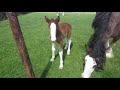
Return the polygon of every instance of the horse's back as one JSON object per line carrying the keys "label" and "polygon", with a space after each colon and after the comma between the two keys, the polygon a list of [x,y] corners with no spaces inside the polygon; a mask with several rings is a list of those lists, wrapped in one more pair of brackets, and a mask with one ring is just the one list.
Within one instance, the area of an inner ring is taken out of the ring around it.
{"label": "horse's back", "polygon": [[68,30],[66,29],[72,29],[71,25],[68,23],[61,23],[60,26],[60,28]]}
{"label": "horse's back", "polygon": [[68,23],[61,23],[60,26],[60,30],[64,36],[70,37],[71,35],[72,26]]}

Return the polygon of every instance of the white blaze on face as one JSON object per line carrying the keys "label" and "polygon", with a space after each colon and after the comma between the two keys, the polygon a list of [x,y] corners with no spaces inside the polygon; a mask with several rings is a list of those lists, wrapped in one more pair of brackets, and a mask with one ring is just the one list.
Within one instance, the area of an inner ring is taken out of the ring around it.
{"label": "white blaze on face", "polygon": [[56,41],[56,24],[55,23],[51,23],[50,28],[51,40],[52,41]]}
{"label": "white blaze on face", "polygon": [[85,57],[85,65],[84,70],[82,74],[82,77],[84,78],[88,78],[92,75],[91,74],[94,70],[93,66],[97,64],[96,63],[93,58],[88,55]]}

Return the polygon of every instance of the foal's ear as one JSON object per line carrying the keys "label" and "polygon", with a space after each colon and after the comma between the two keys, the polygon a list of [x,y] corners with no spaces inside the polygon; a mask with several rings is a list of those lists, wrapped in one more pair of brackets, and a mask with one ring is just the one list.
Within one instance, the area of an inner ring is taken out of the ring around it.
{"label": "foal's ear", "polygon": [[55,20],[55,22],[59,22],[60,20],[60,16],[58,16]]}
{"label": "foal's ear", "polygon": [[50,22],[50,18],[49,20],[45,15],[45,19],[48,24]]}

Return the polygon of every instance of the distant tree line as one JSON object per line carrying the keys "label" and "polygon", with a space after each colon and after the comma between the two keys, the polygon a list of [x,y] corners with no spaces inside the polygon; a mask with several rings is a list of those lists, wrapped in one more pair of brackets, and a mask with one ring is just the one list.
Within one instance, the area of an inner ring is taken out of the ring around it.
{"label": "distant tree line", "polygon": [[[0,12],[0,21],[7,19],[5,12]],[[32,12],[15,12],[17,16],[19,15],[31,13]]]}

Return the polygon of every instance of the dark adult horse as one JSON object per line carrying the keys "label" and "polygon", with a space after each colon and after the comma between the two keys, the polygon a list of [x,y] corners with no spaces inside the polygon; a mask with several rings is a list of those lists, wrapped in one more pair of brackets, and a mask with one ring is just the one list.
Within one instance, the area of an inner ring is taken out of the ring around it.
{"label": "dark adult horse", "polygon": [[[98,69],[102,69],[103,71],[103,66],[105,65],[106,57],[112,58],[114,56],[112,52],[112,48],[114,45],[114,43],[120,39],[120,12],[97,12],[92,24],[93,29],[94,27],[94,32],[92,36],[90,38],[87,45],[86,46],[87,55],[85,57],[84,66],[84,70],[82,74],[83,79],[84,78],[88,78],[90,77],[92,72],[97,68]],[[110,45],[109,43],[109,39],[112,38],[112,41]]]}

